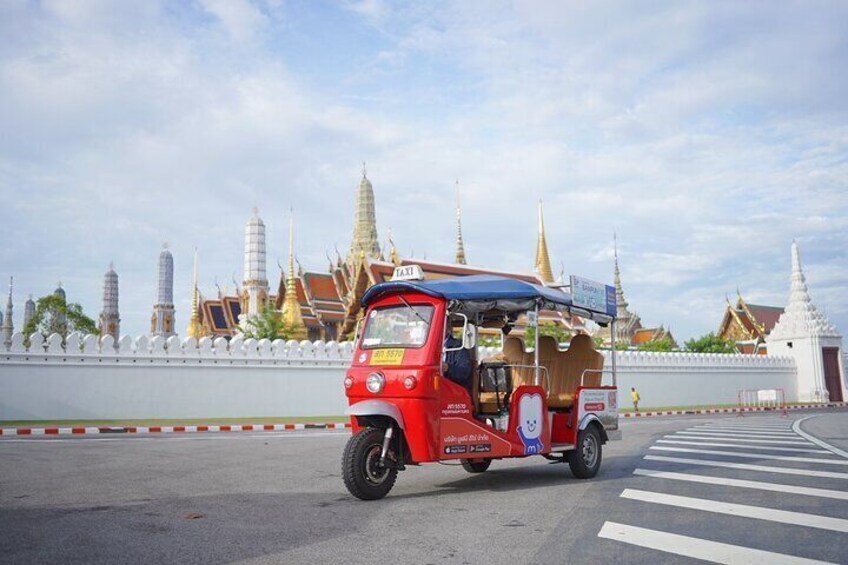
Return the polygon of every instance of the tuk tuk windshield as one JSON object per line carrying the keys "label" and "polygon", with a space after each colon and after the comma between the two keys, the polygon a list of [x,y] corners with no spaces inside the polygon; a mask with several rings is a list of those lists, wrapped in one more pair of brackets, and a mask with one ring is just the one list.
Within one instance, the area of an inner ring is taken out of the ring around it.
{"label": "tuk tuk windshield", "polygon": [[401,305],[371,310],[368,317],[362,341],[362,348],[366,349],[387,347],[420,348],[426,341],[434,309],[432,305]]}

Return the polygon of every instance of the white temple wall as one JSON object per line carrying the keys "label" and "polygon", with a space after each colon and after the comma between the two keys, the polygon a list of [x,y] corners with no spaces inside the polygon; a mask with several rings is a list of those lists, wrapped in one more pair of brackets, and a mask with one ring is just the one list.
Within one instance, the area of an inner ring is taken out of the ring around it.
{"label": "white temple wall", "polygon": [[[71,336],[63,349],[59,336],[51,336],[45,343],[37,336],[27,352],[23,346],[23,336],[15,334],[11,351],[0,353],[0,420],[193,418],[258,418],[278,416],[341,416],[347,404],[341,384],[352,354],[350,344],[271,341],[202,339],[199,344],[192,340],[122,337],[117,348],[109,335],[104,338]],[[789,358],[735,355],[625,352],[617,353],[621,407],[630,407],[630,386],[639,389],[643,407],[736,403],[738,389],[783,388],[788,402],[797,400],[795,363]]]}
{"label": "white temple wall", "polygon": [[[623,408],[633,408],[629,390],[634,386],[641,396],[640,408],[706,405],[728,405],[737,404],[740,390],[783,389],[786,402],[798,402],[798,393],[795,363],[791,358],[774,356],[677,353],[616,352],[619,394],[619,406]],[[611,366],[609,352],[605,352],[605,370]],[[604,384],[608,384],[610,377],[605,375]]]}

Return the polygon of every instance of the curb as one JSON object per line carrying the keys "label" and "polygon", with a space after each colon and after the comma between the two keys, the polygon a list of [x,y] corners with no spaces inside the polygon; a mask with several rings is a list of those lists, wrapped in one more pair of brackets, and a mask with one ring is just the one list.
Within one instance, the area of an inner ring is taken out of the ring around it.
{"label": "curb", "polygon": [[[208,433],[250,431],[270,431],[325,430],[350,429],[352,424],[347,423],[313,423],[267,424],[213,425],[127,427],[58,427],[36,428],[0,428],[0,437],[35,436],[68,436],[91,435],[131,434]],[[771,412],[783,411],[778,407],[750,407],[740,408],[646,412],[620,414],[621,418],[632,418],[732,413],[773,411]],[[786,407],[790,411],[829,408],[839,408],[848,406],[848,403],[822,403],[809,405]]]}
{"label": "curb", "polygon": [[90,435],[133,434],[204,433],[252,431],[273,431],[318,430],[330,430],[351,428],[351,423],[295,423],[293,424],[257,424],[223,425],[160,426],[140,427],[131,426],[123,427],[58,427],[36,428],[0,428],[0,436],[67,436]]}
{"label": "curb", "polygon": [[659,417],[664,416],[692,415],[713,414],[755,412],[760,412],[769,411],[773,412],[805,410],[827,408],[837,408],[846,407],[848,403],[827,403],[813,404],[801,406],[789,406],[785,408],[777,407],[755,407],[735,408],[692,410],[666,411],[642,412],[632,412],[620,414],[621,418]]}

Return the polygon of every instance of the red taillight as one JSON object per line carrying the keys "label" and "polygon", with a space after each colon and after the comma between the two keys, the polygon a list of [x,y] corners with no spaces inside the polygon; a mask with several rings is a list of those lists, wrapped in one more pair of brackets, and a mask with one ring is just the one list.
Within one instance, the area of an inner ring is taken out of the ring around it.
{"label": "red taillight", "polygon": [[414,376],[410,375],[411,376],[406,377],[403,382],[404,387],[408,390],[410,390],[414,389],[417,385],[417,380]]}
{"label": "red taillight", "polygon": [[344,380],[344,385],[346,389],[350,389],[352,387],[353,383],[353,378],[348,376]]}

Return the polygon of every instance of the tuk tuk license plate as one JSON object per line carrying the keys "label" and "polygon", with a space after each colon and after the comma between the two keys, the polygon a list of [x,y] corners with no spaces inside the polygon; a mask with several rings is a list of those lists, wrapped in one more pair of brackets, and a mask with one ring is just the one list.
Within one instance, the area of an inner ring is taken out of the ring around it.
{"label": "tuk tuk license plate", "polygon": [[370,361],[370,365],[402,365],[405,349],[377,349],[372,352]]}

